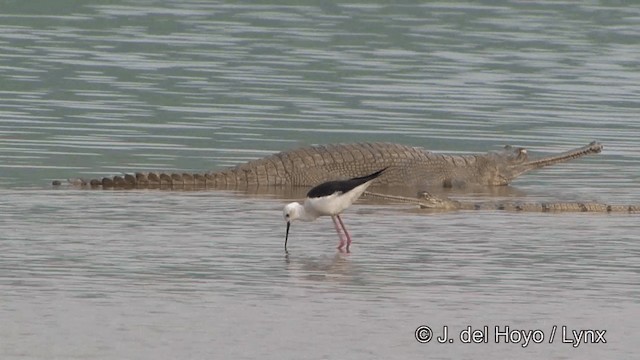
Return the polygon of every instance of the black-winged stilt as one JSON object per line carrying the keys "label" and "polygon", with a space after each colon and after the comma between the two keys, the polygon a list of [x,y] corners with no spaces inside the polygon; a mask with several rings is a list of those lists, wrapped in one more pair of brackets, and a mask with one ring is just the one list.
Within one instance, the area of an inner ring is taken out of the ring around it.
{"label": "black-winged stilt", "polygon": [[[348,180],[329,181],[313,187],[308,193],[303,205],[297,202],[288,203],[284,208],[283,213],[284,218],[287,223],[285,239],[285,252],[287,252],[287,244],[289,231],[291,222],[295,220],[308,221],[312,221],[321,216],[331,216],[334,225],[340,239],[337,249],[341,251],[346,244],[346,251],[349,252],[349,248],[351,244],[351,238],[340,216],[340,214],[362,195],[374,179],[381,175],[386,168],[366,176],[353,178]],[[345,233],[343,238],[342,230]]]}

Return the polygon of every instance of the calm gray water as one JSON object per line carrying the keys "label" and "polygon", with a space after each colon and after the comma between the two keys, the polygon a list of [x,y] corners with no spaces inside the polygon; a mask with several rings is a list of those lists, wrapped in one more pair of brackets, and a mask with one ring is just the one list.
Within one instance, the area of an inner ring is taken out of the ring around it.
{"label": "calm gray water", "polygon": [[[640,303],[640,252],[638,215],[574,214],[528,214],[493,212],[422,213],[409,207],[360,203],[343,216],[355,240],[350,255],[336,253],[337,238],[328,219],[293,225],[288,258],[283,252],[282,198],[233,192],[89,191],[49,187],[52,179],[109,175],[134,170],[206,170],[227,166],[299,145],[356,141],[391,141],[455,153],[485,152],[509,143],[529,148],[532,154],[550,154],[598,140],[605,145],[604,153],[524,176],[513,183],[508,196],[526,199],[592,200],[610,203],[640,203],[640,65],[640,6],[618,6],[616,2],[528,2],[389,5],[382,3],[257,5],[195,1],[36,1],[2,2],[0,14],[0,358],[5,359],[383,359],[436,358],[629,359],[637,357]],[[545,337],[543,343],[495,343],[495,327],[535,331]],[[562,327],[571,330],[605,330],[606,343],[563,344]],[[446,325],[453,344],[419,343],[413,333],[424,324],[440,335]],[[478,329],[488,326],[488,343],[464,344],[458,335],[469,326]],[[492,196],[482,193],[461,195],[478,201]],[[549,343],[553,325],[558,327],[553,343]]]}

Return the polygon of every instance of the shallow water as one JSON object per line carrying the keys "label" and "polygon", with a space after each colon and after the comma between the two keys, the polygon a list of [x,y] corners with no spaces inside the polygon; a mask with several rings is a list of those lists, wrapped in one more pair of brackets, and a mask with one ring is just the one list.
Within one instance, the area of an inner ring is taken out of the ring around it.
{"label": "shallow water", "polygon": [[[355,240],[351,255],[335,252],[336,238],[329,219],[293,224],[287,257],[283,251],[282,207],[290,196],[245,194],[231,191],[86,191],[49,187],[52,179],[108,175],[137,170],[210,170],[301,145],[353,141],[392,141],[450,153],[490,152],[507,143],[527,147],[533,156],[560,152],[598,139],[606,148],[601,154],[522,176],[506,191],[453,195],[476,201],[507,198],[640,204],[640,126],[638,122],[637,6],[537,2],[488,6],[436,3],[422,5],[347,4],[322,6],[217,4],[206,2],[140,2],[84,3],[35,1],[5,4],[0,19],[0,294],[0,354],[3,359],[74,358],[367,358],[599,358],[631,358],[637,354],[638,264],[638,215],[505,213],[500,211],[425,213],[404,205],[357,204],[343,216]],[[544,344],[495,344],[495,327],[543,331]],[[562,344],[561,326],[571,329],[605,329],[607,344]],[[417,343],[413,333],[419,325],[428,325],[439,335],[447,324],[453,344]],[[487,344],[463,344],[458,335],[469,325],[490,330]],[[548,343],[553,325],[559,326],[553,343]]]}

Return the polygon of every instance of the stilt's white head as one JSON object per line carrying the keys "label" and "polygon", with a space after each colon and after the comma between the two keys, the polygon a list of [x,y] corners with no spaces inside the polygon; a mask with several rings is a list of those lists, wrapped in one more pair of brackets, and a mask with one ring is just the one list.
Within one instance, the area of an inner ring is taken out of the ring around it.
{"label": "stilt's white head", "polygon": [[297,219],[301,218],[304,211],[304,207],[297,202],[293,202],[288,204],[284,207],[283,214],[284,219],[287,223],[285,239],[285,252],[287,252],[287,244],[289,231],[291,222]]}
{"label": "stilt's white head", "polygon": [[296,220],[300,218],[304,209],[304,208],[300,203],[296,202],[293,202],[288,204],[284,207],[283,214],[284,220],[287,222],[292,222],[290,221]]}

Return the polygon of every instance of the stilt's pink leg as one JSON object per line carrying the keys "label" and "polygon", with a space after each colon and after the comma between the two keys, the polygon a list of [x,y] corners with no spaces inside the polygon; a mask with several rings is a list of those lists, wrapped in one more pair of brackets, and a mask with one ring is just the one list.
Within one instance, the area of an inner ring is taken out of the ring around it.
{"label": "stilt's pink leg", "polygon": [[342,249],[345,245],[345,240],[343,237],[341,228],[337,221],[335,216],[331,216],[332,220],[334,224],[335,228],[340,240],[339,244],[337,248],[338,250],[342,250]]}
{"label": "stilt's pink leg", "polygon": [[351,238],[340,216],[338,215],[336,215],[337,218],[346,236],[347,243],[346,244],[346,248],[347,252],[349,252],[349,248],[352,242]]}

